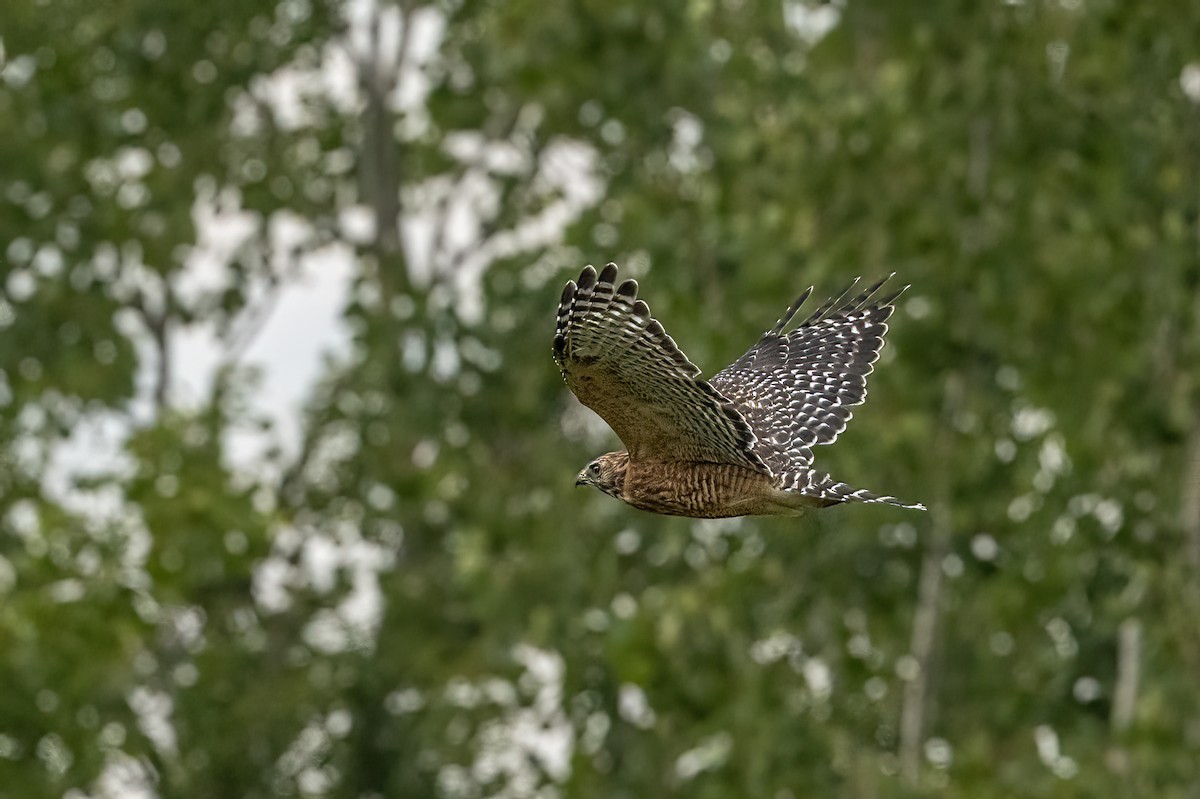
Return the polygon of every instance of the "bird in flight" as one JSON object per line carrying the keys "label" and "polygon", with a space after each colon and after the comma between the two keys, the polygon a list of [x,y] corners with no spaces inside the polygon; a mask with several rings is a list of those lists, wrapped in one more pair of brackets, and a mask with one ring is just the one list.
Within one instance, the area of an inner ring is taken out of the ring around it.
{"label": "bird in flight", "polygon": [[879,355],[895,300],[907,287],[876,297],[889,276],[854,295],[858,280],[826,302],[788,333],[788,326],[812,292],[811,286],[789,307],[781,319],[740,358],[708,380],[698,379],[699,372],[637,296],[638,283],[631,279],[617,284],[618,267],[610,263],[598,273],[590,265],[563,289],[552,352],[565,381],[577,398],[607,421],[627,449],[598,456],[579,473],[576,484],[592,486],[635,507],[659,514],[706,518],[763,515],[798,516],[808,510],[848,502],[882,503],[921,510],[925,507],[850,486],[814,469],[812,447],[834,442],[866,395],[866,379]]}

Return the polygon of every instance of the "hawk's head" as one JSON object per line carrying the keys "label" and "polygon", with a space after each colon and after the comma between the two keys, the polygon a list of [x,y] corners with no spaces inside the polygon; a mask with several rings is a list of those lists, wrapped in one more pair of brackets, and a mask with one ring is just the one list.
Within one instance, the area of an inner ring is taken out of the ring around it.
{"label": "hawk's head", "polygon": [[576,486],[591,485],[612,496],[620,498],[624,487],[626,471],[629,459],[628,451],[608,453],[597,458],[587,465],[579,474],[576,481]]}

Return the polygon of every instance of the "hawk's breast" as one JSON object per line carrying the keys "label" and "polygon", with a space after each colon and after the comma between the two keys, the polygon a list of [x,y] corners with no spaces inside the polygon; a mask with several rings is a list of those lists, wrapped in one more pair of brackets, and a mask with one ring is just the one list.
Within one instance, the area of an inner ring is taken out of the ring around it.
{"label": "hawk's breast", "polygon": [[738,516],[756,512],[774,495],[775,489],[769,476],[749,468],[736,465],[686,461],[638,461],[629,464],[622,498],[628,503],[643,510],[661,514],[705,518]]}

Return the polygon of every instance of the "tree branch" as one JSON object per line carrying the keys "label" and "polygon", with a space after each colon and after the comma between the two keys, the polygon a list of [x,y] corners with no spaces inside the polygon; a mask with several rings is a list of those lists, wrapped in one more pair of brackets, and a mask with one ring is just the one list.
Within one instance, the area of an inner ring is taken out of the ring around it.
{"label": "tree branch", "polygon": [[174,300],[166,276],[162,278],[163,293],[162,308],[155,310],[151,308],[144,293],[140,290],[135,290],[129,304],[138,314],[150,335],[158,354],[153,388],[151,393],[156,413],[160,414],[167,406],[169,386],[172,373],[172,365],[169,344],[169,322]]}
{"label": "tree branch", "polygon": [[1142,629],[1140,621],[1131,617],[1122,622],[1118,630],[1117,674],[1110,722],[1114,732],[1119,733],[1128,729],[1134,718],[1139,689]]}
{"label": "tree branch", "polygon": [[[932,655],[935,647],[940,611],[942,579],[942,562],[945,556],[947,536],[940,521],[935,521],[933,541],[923,557],[918,589],[918,602],[914,617],[910,646],[910,654],[917,666],[914,676],[905,684],[899,731],[899,754],[902,777],[911,784],[915,784],[919,778],[927,693],[929,689]],[[933,511],[938,516],[946,516],[939,508]]]}
{"label": "tree branch", "polygon": [[1180,524],[1185,536],[1187,557],[1197,579],[1200,579],[1200,423],[1194,422],[1189,433],[1182,480],[1180,510]]}
{"label": "tree branch", "polygon": [[[928,698],[931,693],[933,655],[936,648],[943,582],[942,563],[948,551],[953,527],[950,481],[952,470],[942,469],[936,500],[930,504],[931,521],[930,542],[923,557],[918,587],[918,599],[914,615],[909,654],[916,666],[915,674],[905,685],[902,701],[899,735],[899,755],[901,775],[912,786],[919,780]],[[957,372],[950,372],[944,383],[942,418],[954,419],[962,405],[964,392],[963,382]],[[953,444],[949,428],[944,428],[935,448],[943,463],[949,462]]]}

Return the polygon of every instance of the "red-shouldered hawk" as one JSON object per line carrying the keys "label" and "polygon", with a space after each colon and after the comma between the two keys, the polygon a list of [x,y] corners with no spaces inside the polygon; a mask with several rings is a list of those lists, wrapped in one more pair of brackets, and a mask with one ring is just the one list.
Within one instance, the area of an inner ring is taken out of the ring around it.
{"label": "red-shouldered hawk", "polygon": [[628,449],[599,456],[578,475],[577,485],[591,485],[640,509],[662,514],[709,518],[749,515],[800,515],[809,509],[851,501],[881,503],[916,509],[925,508],[847,485],[813,469],[812,446],[833,443],[866,395],[866,380],[883,344],[894,301],[908,286],[873,300],[890,275],[857,295],[850,294],[859,280],[826,302],[790,333],[784,331],[813,289],[806,290],[748,352],[707,381],[698,379],[699,372],[637,296],[638,283],[630,279],[616,285],[618,267],[610,263],[598,274],[591,265],[565,287],[558,310],[553,352],[564,379],[581,402],[602,416]]}

